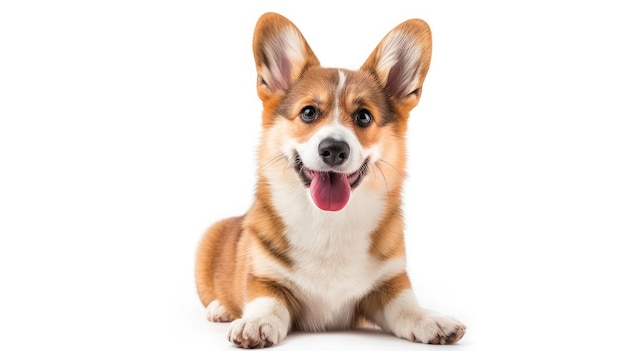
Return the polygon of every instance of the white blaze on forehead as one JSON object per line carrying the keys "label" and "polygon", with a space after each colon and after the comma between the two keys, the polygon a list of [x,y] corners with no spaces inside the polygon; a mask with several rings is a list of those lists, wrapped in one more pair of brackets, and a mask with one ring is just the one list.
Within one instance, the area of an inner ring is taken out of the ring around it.
{"label": "white blaze on forehead", "polygon": [[350,155],[347,162],[340,166],[333,169],[348,173],[356,172],[364,161],[363,149],[359,141],[353,131],[340,123],[341,117],[341,97],[346,85],[346,73],[338,68],[338,81],[333,92],[334,98],[332,113],[332,121],[328,124],[321,127],[306,142],[296,145],[296,150],[300,156],[302,161],[307,168],[323,171],[329,171],[332,167],[326,165],[320,157],[318,148],[322,140],[329,138],[347,143],[350,149]]}
{"label": "white blaze on forehead", "polygon": [[335,89],[334,100],[334,120],[338,122],[340,115],[340,101],[341,95],[345,87],[346,77],[345,73],[342,70],[338,69],[338,74],[339,78],[338,83]]}

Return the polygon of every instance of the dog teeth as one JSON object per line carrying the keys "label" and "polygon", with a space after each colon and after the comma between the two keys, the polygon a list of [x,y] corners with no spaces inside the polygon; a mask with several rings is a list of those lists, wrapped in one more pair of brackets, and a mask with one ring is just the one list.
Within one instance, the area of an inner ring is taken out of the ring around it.
{"label": "dog teeth", "polygon": [[356,172],[348,176],[348,182],[351,184],[355,182],[358,178],[360,175],[360,171],[358,172]]}

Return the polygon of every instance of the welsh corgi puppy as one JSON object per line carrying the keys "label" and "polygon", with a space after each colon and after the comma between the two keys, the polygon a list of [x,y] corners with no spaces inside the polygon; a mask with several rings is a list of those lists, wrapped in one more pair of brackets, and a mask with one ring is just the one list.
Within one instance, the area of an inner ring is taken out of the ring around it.
{"label": "welsh corgi puppy", "polygon": [[195,269],[197,291],[211,322],[232,322],[226,337],[236,346],[246,348],[266,347],[280,343],[291,330],[316,332],[357,327],[366,321],[385,331],[414,342],[437,344],[455,343],[464,336],[465,326],[453,318],[425,309],[418,304],[405,269],[405,254],[401,192],[405,175],[405,135],[409,113],[418,103],[431,58],[431,31],[423,20],[411,19],[397,26],[384,37],[359,70],[323,68],[301,33],[289,20],[276,13],[266,13],[260,17],[254,31],[253,50],[257,73],[257,91],[263,105],[261,142],[258,151],[257,187],[254,202],[246,215],[223,220],[210,227],[199,244]]}

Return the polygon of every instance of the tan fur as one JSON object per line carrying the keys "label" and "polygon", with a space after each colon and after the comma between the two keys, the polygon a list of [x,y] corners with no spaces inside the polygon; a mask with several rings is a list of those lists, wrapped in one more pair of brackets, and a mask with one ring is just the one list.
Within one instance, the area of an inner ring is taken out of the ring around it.
{"label": "tan fur", "polygon": [[411,287],[409,279],[406,273],[402,273],[390,279],[379,286],[368,295],[360,301],[357,307],[360,316],[362,316],[367,320],[372,320],[373,316],[385,306],[390,301],[398,295],[402,291]]}
{"label": "tan fur", "polygon": [[[276,157],[278,147],[274,137],[286,135],[292,136],[300,143],[306,141],[320,128],[331,123],[338,109],[340,118],[339,123],[353,131],[363,147],[378,145],[381,151],[380,162],[372,165],[359,190],[386,194],[386,208],[375,230],[369,234],[369,255],[382,264],[405,256],[401,194],[405,171],[405,135],[410,110],[419,102],[423,82],[429,67],[431,51],[430,31],[426,23],[420,20],[408,20],[394,29],[415,40],[421,51],[420,63],[416,70],[417,80],[410,86],[394,89],[388,87],[389,79],[395,79],[392,70],[384,71],[380,63],[384,54],[383,39],[358,71],[343,70],[345,85],[338,97],[330,87],[336,86],[340,76],[336,69],[322,68],[310,47],[293,24],[280,15],[269,13],[260,18],[254,33],[253,48],[258,73],[257,92],[263,103],[263,132],[258,153],[258,180],[254,203],[244,216],[224,220],[215,224],[206,232],[198,248],[195,273],[198,293],[204,306],[216,300],[223,305],[231,319],[241,318],[245,304],[259,297],[273,297],[287,307],[291,318],[291,327],[298,330],[304,309],[304,297],[295,290],[293,284],[267,267],[267,262],[273,262],[278,269],[289,272],[294,263],[284,221],[275,206],[269,179],[264,171],[267,167],[274,170],[278,177],[293,177],[289,160]],[[386,305],[404,291],[411,288],[408,276],[403,272],[378,283],[355,305],[354,321],[372,320]],[[280,67],[284,72],[271,65],[275,47],[284,44],[286,38],[298,38],[292,44],[301,49],[305,56],[295,56],[290,63]],[[298,117],[302,107],[309,105],[316,106],[322,115],[314,125],[303,124]],[[352,115],[361,108],[369,109],[375,119],[372,125],[366,128],[355,127]],[[399,93],[403,89],[410,90],[408,94]]]}
{"label": "tan fur", "polygon": [[[228,281],[241,281],[245,276],[244,271],[237,271],[237,265],[231,264],[246,258],[237,256],[237,246],[245,240],[241,240],[242,226],[242,217],[230,218],[219,222],[207,230],[200,243],[197,253],[195,274],[197,290],[204,307],[212,301],[219,298],[226,308],[231,316],[236,317],[241,315],[241,307],[244,301],[242,296],[243,290],[231,290],[229,284],[223,282]],[[230,297],[226,300],[224,296]]]}

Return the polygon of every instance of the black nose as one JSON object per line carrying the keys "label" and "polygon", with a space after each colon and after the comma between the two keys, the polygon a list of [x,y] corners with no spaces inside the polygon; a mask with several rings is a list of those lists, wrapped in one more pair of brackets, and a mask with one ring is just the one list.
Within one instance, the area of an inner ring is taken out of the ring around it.
{"label": "black nose", "polygon": [[324,163],[331,166],[335,166],[340,165],[345,162],[348,158],[350,154],[350,150],[349,146],[346,142],[337,140],[330,138],[328,138],[321,141],[318,148],[318,152]]}

